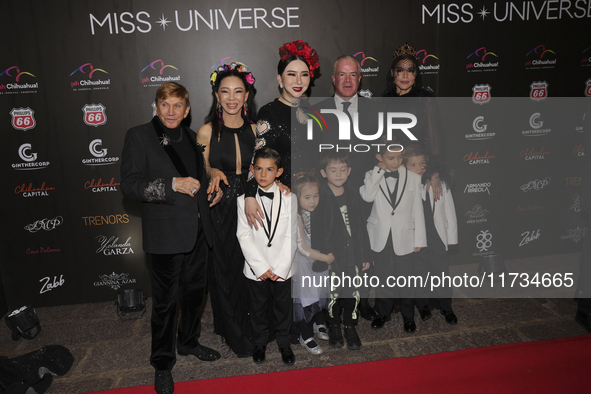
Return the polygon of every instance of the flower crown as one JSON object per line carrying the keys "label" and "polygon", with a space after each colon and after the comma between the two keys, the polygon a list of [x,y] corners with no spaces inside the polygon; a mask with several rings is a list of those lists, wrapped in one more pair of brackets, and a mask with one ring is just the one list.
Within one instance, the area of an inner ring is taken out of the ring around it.
{"label": "flower crown", "polygon": [[313,71],[319,67],[319,57],[316,51],[308,45],[308,43],[300,39],[292,42],[283,44],[279,49],[280,60],[283,61],[293,55],[301,56],[305,59],[309,66],[310,76],[314,77]]}
{"label": "flower crown", "polygon": [[406,55],[410,55],[418,59],[416,55],[416,51],[414,47],[413,47],[407,43],[403,44],[405,45],[402,45],[395,50],[393,57],[393,59],[395,59],[400,56]]}
{"label": "flower crown", "polygon": [[249,72],[247,67],[243,63],[233,62],[230,64],[225,64],[221,66],[217,67],[217,69],[211,74],[210,79],[211,86],[215,86],[216,81],[219,74],[227,72],[236,70],[240,73],[245,73],[245,79],[248,84],[252,86],[255,82],[255,79],[251,72]]}

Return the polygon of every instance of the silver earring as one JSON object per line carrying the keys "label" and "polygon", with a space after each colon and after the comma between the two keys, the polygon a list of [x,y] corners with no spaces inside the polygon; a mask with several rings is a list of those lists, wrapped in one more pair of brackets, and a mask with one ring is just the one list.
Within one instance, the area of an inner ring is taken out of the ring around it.
{"label": "silver earring", "polygon": [[280,84],[279,86],[282,90],[283,88],[283,84]]}

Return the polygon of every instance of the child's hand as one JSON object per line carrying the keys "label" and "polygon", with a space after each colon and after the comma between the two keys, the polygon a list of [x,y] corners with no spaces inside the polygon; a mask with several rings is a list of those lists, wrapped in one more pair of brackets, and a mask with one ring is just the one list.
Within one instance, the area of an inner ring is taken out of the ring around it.
{"label": "child's hand", "polygon": [[377,167],[383,170],[386,170],[386,166],[384,162],[383,161],[379,161],[381,162],[378,162]]}
{"label": "child's hand", "polygon": [[277,281],[278,279],[282,279],[276,274],[272,274],[270,278],[273,281]]}
{"label": "child's hand", "polygon": [[263,281],[267,279],[271,279],[274,274],[273,274],[271,269],[268,269],[268,270],[258,278],[262,281]]}
{"label": "child's hand", "polygon": [[328,264],[332,264],[330,263],[334,262],[335,258],[333,254],[334,253],[330,253],[327,255],[327,259],[324,261]]}
{"label": "child's hand", "polygon": [[362,271],[366,271],[367,270],[371,267],[371,263],[369,262],[363,262],[362,265]]}
{"label": "child's hand", "polygon": [[415,247],[414,250],[414,251],[418,253],[423,248],[419,247]]}

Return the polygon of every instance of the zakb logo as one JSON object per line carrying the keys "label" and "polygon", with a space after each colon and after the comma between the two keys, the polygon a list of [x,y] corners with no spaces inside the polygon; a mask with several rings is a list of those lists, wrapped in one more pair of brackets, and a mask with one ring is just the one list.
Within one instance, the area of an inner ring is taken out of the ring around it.
{"label": "zakb logo", "polygon": [[106,124],[107,119],[105,112],[106,107],[100,103],[98,104],[86,104],[82,109],[84,116],[83,120],[86,125],[91,126],[95,126],[95,127]]}
{"label": "zakb logo", "polygon": [[548,83],[545,81],[540,81],[536,82],[532,82],[530,86],[530,99],[534,101],[540,101],[547,98],[548,96]]}
{"label": "zakb logo", "polygon": [[25,131],[31,129],[32,129],[36,126],[36,122],[34,116],[34,112],[30,107],[24,108],[13,108],[10,113],[12,117],[12,127],[17,130],[21,130]]}
{"label": "zakb logo", "polygon": [[473,90],[472,101],[476,104],[482,105],[490,102],[491,98],[491,86],[488,84],[483,84],[481,85],[476,85],[471,89]]}

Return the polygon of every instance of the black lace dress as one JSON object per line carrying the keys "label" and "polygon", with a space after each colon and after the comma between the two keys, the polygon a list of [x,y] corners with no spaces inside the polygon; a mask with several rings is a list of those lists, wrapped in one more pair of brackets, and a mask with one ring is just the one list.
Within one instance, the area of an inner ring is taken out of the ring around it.
{"label": "black lace dress", "polygon": [[[209,267],[208,286],[211,298],[214,320],[214,332],[224,338],[228,346],[240,357],[249,357],[253,351],[248,314],[248,293],[246,289],[247,278],[243,275],[244,259],[236,234],[237,226],[237,197],[244,193],[255,142],[255,137],[250,124],[246,123],[236,130],[224,126],[219,141],[217,135],[212,133],[209,150],[209,162],[211,167],[223,171],[230,185],[219,182],[224,194],[222,200],[210,210],[214,224],[215,242]],[[241,162],[241,173],[237,174],[236,166],[239,151]]]}

